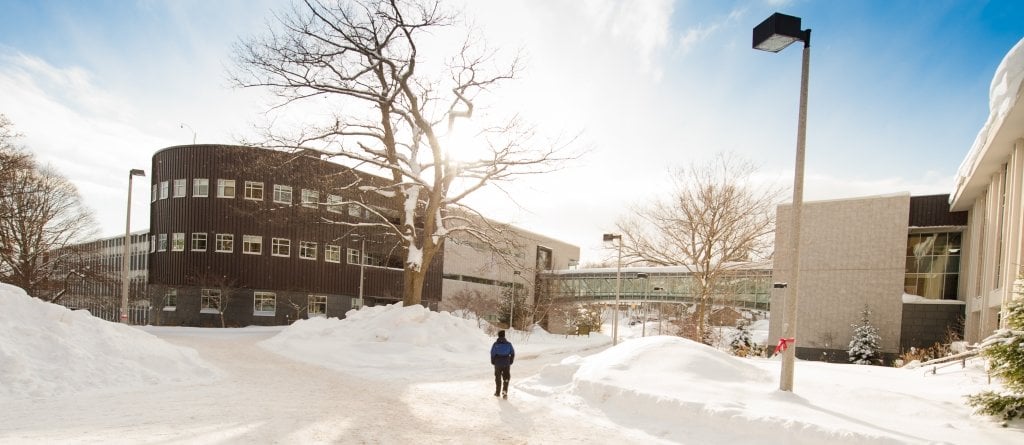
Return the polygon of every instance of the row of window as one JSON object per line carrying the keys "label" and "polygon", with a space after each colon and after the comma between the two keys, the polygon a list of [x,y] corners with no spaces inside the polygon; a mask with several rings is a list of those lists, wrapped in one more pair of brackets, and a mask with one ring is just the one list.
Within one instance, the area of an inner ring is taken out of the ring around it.
{"label": "row of window", "polygon": [[[276,294],[271,292],[254,291],[253,296],[253,316],[276,316]],[[221,289],[201,289],[200,313],[220,313],[222,309]],[[307,303],[307,313],[309,317],[325,316],[327,312],[327,297],[323,295],[309,295]],[[164,310],[176,310],[177,304],[177,289],[170,289],[165,293]],[[351,301],[351,307],[358,310],[363,304],[363,300],[354,297]]]}
{"label": "row of window", "polygon": [[[161,234],[153,235],[150,240],[150,252],[164,252],[169,250],[173,252],[183,252],[186,248],[186,233],[170,233],[170,245],[168,245],[168,234]],[[292,257],[292,240],[285,238],[270,237],[270,255],[276,257]],[[223,253],[233,253],[235,246],[235,234],[214,233],[213,246],[214,252]],[[243,235],[241,250],[243,254],[262,255],[264,242],[262,236],[254,235]],[[204,232],[191,233],[189,252],[206,252],[209,247],[209,234]],[[310,241],[298,241],[298,256],[302,259],[314,260],[318,259],[318,243]],[[325,244],[324,249],[324,262],[341,263],[341,247],[337,245]],[[370,253],[364,253],[361,264],[372,266],[384,266],[383,257]],[[347,264],[360,264],[360,253],[358,249],[348,248],[347,253]]]}
{"label": "row of window", "polygon": [[[176,179],[172,181],[162,181],[152,186],[152,194],[151,201],[155,202],[162,199],[187,197],[187,179]],[[248,200],[263,201],[265,186],[263,182],[253,181],[244,181],[243,198]],[[275,184],[272,188],[272,199],[274,203],[293,205],[293,190],[292,186]],[[216,198],[236,198],[236,181],[229,179],[217,179],[216,186]],[[300,196],[300,202],[303,207],[317,208],[320,204],[320,191],[308,189],[301,189]],[[209,178],[194,178],[192,182],[192,198],[204,198],[209,196],[210,188]],[[326,210],[336,213],[344,212],[345,202],[341,196],[328,193],[326,201]],[[348,206],[348,215],[355,217],[363,217],[363,206],[351,202]],[[170,193],[173,185],[173,194]]]}

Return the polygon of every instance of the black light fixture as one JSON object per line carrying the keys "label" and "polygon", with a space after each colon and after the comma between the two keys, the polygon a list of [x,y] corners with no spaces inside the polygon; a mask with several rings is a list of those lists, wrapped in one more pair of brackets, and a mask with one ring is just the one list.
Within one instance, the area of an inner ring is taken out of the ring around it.
{"label": "black light fixture", "polygon": [[753,29],[753,48],[760,50],[772,52],[778,52],[784,49],[796,41],[803,41],[806,47],[810,46],[810,29],[801,30],[801,19],[797,17],[779,13],[774,13]]}

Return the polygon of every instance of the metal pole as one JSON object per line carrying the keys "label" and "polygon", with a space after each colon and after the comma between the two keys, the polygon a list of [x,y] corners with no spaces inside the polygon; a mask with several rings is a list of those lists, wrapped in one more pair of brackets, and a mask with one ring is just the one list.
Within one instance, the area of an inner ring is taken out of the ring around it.
{"label": "metal pole", "polygon": [[[809,65],[810,51],[809,39],[806,39],[803,51],[801,77],[797,145],[792,211],[792,220],[791,247],[792,251],[791,268],[792,277],[789,282],[789,297],[786,305],[784,323],[784,339],[795,339],[797,320],[797,312],[800,269],[800,241],[803,194],[807,108]],[[783,352],[780,381],[780,390],[787,391],[793,391],[795,355],[795,342]]]}
{"label": "metal pole", "polygon": [[360,261],[360,276],[358,292],[359,292],[358,297],[360,306],[364,305],[364,275],[366,259],[367,259],[365,251],[366,239],[364,235],[361,240]]}
{"label": "metal pole", "polygon": [[643,300],[641,304],[642,328],[642,337],[646,337],[646,326],[647,318],[646,307],[649,284],[649,278],[645,278],[645,282]]}
{"label": "metal pole", "polygon": [[615,306],[613,316],[613,346],[617,345],[618,335],[618,325],[619,305],[621,289],[621,268],[622,240],[621,235],[618,235],[618,239],[619,243],[618,248],[618,255],[616,279],[616,285]]}
{"label": "metal pole", "polygon": [[126,226],[122,250],[121,297],[120,314],[119,321],[128,325],[128,300],[130,287],[129,284],[129,261],[131,202],[133,177],[137,170],[131,170],[129,173],[129,179],[126,218]]}

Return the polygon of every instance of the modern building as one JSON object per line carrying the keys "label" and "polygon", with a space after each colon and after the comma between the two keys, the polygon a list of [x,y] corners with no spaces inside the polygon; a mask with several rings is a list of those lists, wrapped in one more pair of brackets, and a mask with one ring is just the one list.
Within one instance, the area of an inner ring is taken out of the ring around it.
{"label": "modern building", "polygon": [[455,232],[445,244],[442,310],[460,309],[459,303],[469,298],[481,298],[493,303],[476,305],[474,309],[485,312],[479,315],[493,322],[498,322],[498,302],[512,292],[517,296],[523,296],[527,304],[535,305],[539,280],[542,274],[555,270],[565,270],[579,263],[580,248],[562,241],[518,228],[488,221],[484,223],[491,225],[503,234],[501,245],[491,244]]}
{"label": "modern building", "polygon": [[963,285],[962,290],[967,309],[966,339],[977,342],[1005,325],[1007,306],[1012,300],[1022,298],[1024,269],[1024,106],[1019,99],[1024,90],[1024,39],[1011,49],[997,69],[990,89],[990,115],[960,167],[950,202],[951,210],[967,212],[968,221],[963,240],[964,250],[961,271]]}
{"label": "modern building", "polygon": [[[796,356],[801,359],[846,361],[846,352],[853,333],[853,324],[860,322],[862,310],[870,310],[869,322],[878,329],[881,337],[881,351],[889,360],[912,347],[927,347],[946,340],[948,331],[961,333],[965,307],[961,300],[959,272],[962,233],[967,223],[966,212],[949,212],[948,195],[914,197],[903,194],[804,203],[800,252],[801,267],[796,327]],[[780,284],[772,288],[771,305],[773,310],[769,330],[769,341],[782,337],[789,282],[792,275],[791,206],[787,204],[778,209],[772,282]]]}
{"label": "modern building", "polygon": [[[165,148],[154,154],[151,173],[150,242],[148,278],[150,298],[159,310],[155,323],[196,326],[284,324],[296,318],[315,316],[341,317],[349,310],[365,304],[397,303],[403,296],[403,266],[406,248],[384,225],[398,222],[402,206],[383,179],[304,153],[299,154],[249,147],[221,145],[189,145]],[[436,309],[441,297],[441,254],[429,266],[423,293],[423,304]]]}
{"label": "modern building", "polygon": [[[189,145],[165,148],[154,154],[151,177],[150,230],[131,234],[131,306],[152,307],[148,323],[168,325],[229,326],[284,324],[298,318],[321,316],[341,317],[352,308],[402,301],[404,248],[380,222],[397,222],[402,204],[394,201],[383,180],[310,155],[228,145]],[[577,262],[580,248],[548,237],[487,221],[504,232],[504,255],[499,255],[494,248],[463,237],[454,237],[429,267],[422,303],[433,309],[445,309],[444,299],[470,288],[496,300],[512,284],[532,299],[536,273]],[[74,280],[69,301],[112,319],[120,303],[121,235],[88,243],[96,269],[103,269],[109,280]]]}

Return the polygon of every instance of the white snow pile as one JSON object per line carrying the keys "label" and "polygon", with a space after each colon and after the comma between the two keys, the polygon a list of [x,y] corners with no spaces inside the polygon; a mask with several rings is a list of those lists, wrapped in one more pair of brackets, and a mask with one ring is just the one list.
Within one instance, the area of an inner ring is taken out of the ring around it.
{"label": "white snow pile", "polygon": [[0,368],[0,399],[48,397],[85,391],[113,389],[121,390],[149,385],[194,381],[219,377],[220,372],[199,358],[195,350],[172,345],[150,334],[129,326],[109,322],[93,317],[87,311],[75,311],[30,297],[21,288],[0,283]]}
{"label": "white snow pile", "polygon": [[[345,318],[316,318],[297,321],[273,337],[260,343],[261,347],[291,359],[314,364],[366,378],[432,380],[473,374],[490,368],[489,353],[494,337],[487,335],[474,321],[454,316],[447,312],[433,312],[420,305],[404,307],[400,303],[386,306],[364,307],[347,313]],[[517,360],[535,357],[539,354],[578,350],[609,344],[608,337],[600,335],[571,339],[549,334],[538,328],[528,334],[517,331],[507,333],[516,348]]]}
{"label": "white snow pile", "polygon": [[[538,374],[514,385],[534,397],[557,399],[568,405],[595,412],[615,422],[644,430],[672,442],[705,443],[812,444],[917,443],[923,437],[905,433],[912,431],[930,431],[931,440],[962,440],[971,437],[970,409],[962,401],[965,386],[974,389],[984,386],[983,370],[924,379],[920,373],[888,368],[799,361],[795,381],[800,393],[778,391],[778,360],[736,358],[711,347],[677,337],[660,336],[634,339],[583,359],[576,355],[542,369]],[[941,425],[936,425],[937,419],[964,419]]]}

